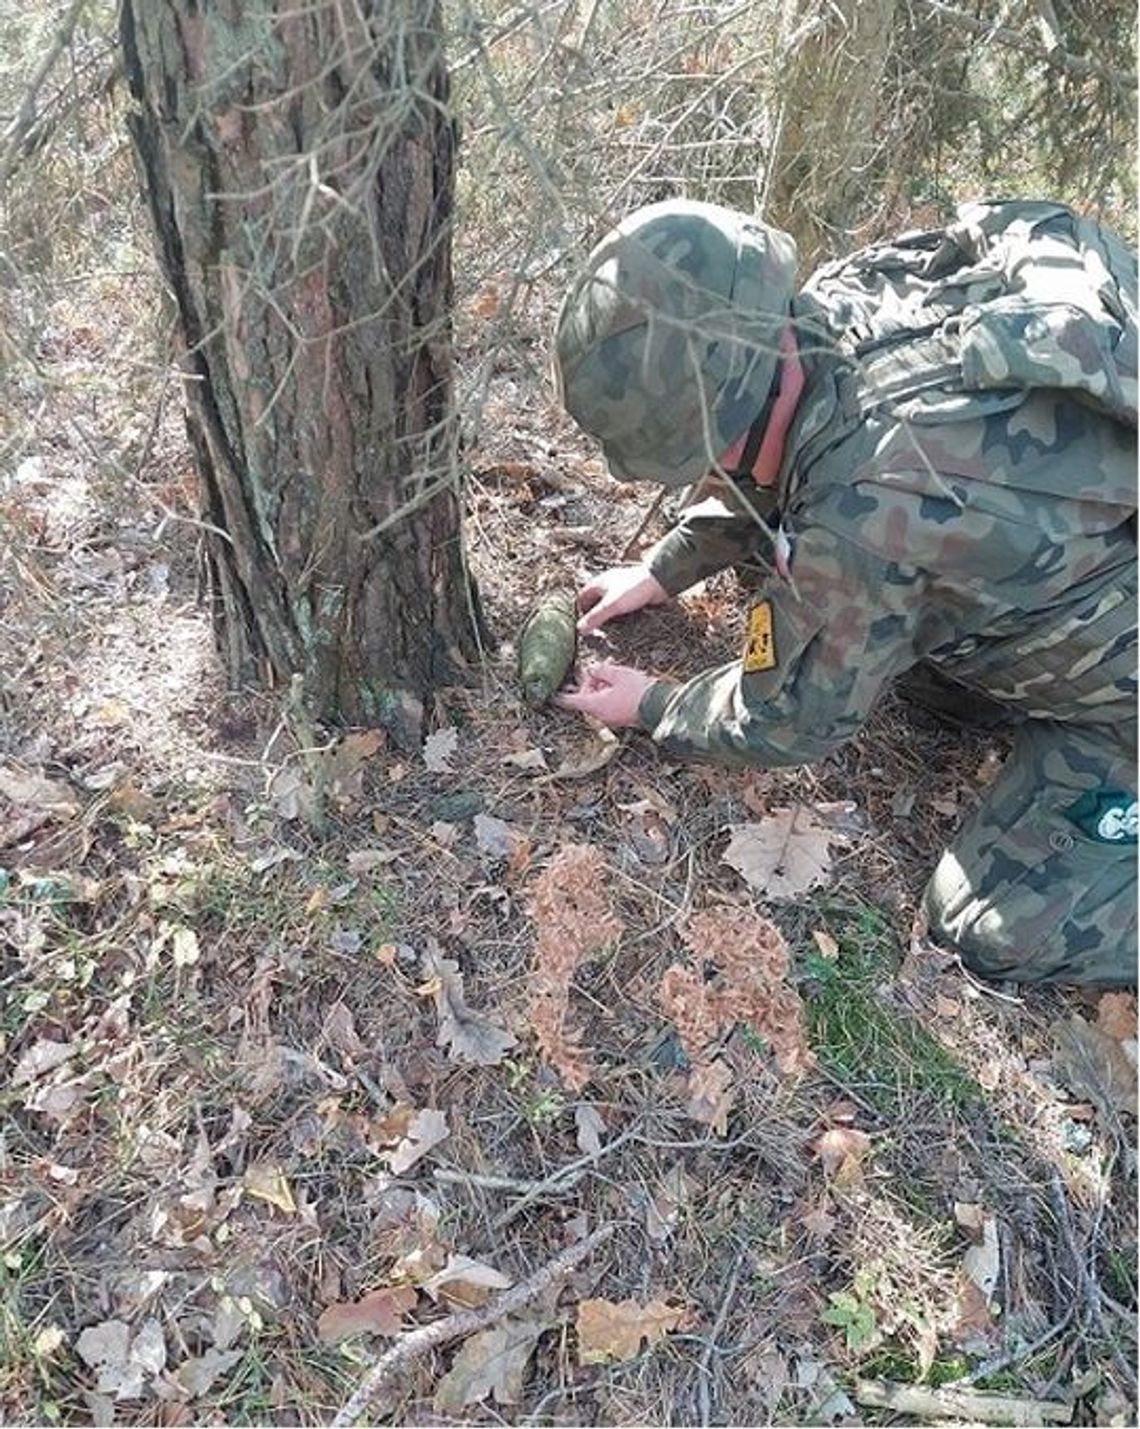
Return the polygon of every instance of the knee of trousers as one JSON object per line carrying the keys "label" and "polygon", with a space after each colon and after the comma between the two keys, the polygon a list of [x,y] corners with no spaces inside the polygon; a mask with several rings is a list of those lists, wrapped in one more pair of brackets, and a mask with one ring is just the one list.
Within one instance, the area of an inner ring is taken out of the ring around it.
{"label": "knee of trousers", "polygon": [[994,827],[981,812],[942,857],[927,887],[923,904],[934,938],[957,949],[968,967],[989,978],[1099,984],[1111,987],[1136,983],[1137,935],[1136,845],[1112,845],[1085,837],[1049,805],[1038,805],[1011,828]]}

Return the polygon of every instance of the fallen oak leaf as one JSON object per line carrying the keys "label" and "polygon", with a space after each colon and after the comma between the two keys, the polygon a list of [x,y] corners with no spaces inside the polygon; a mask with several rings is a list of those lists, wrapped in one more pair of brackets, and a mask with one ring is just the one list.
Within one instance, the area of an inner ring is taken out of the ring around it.
{"label": "fallen oak leaf", "polygon": [[189,1358],[173,1372],[173,1377],[190,1398],[197,1398],[208,1392],[219,1377],[244,1358],[245,1351],[239,1350],[221,1350],[210,1346],[202,1355]]}
{"label": "fallen oak leaf", "polygon": [[770,899],[791,897],[827,881],[830,875],[830,843],[836,836],[835,831],[818,822],[806,807],[799,805],[792,808],[779,810],[757,822],[731,826],[731,840],[721,857],[754,889]]}
{"label": "fallen oak leaf", "polygon": [[654,1299],[643,1306],[633,1299],[617,1302],[599,1298],[579,1301],[577,1317],[577,1328],[579,1363],[584,1365],[632,1359],[640,1353],[643,1339],[651,1348],[680,1323],[683,1313],[682,1308],[671,1308],[664,1301]]}
{"label": "fallen oak leaf", "polygon": [[20,843],[52,819],[67,820],[80,813],[81,804],[66,785],[6,763],[0,763],[0,796],[12,806],[11,811],[0,811],[0,848]]}
{"label": "fallen oak leaf", "polygon": [[819,1138],[813,1148],[821,1160],[826,1178],[838,1186],[849,1185],[861,1178],[862,1173],[861,1166],[871,1147],[871,1138],[867,1133],[850,1126],[828,1128]]}
{"label": "fallen oak leaf", "polygon": [[288,1215],[296,1215],[297,1207],[290,1187],[281,1167],[272,1163],[258,1162],[248,1167],[242,1179],[242,1185],[248,1194],[269,1204]]}
{"label": "fallen oak leaf", "polygon": [[437,1413],[460,1417],[464,1409],[489,1397],[504,1405],[517,1404],[521,1400],[525,1370],[538,1339],[548,1325],[541,1321],[509,1319],[469,1338],[458,1352],[450,1369],[437,1386],[432,1404]]}
{"label": "fallen oak leaf", "polygon": [[1121,1042],[1137,1039],[1137,1002],[1135,994],[1127,992],[1108,992],[1100,997],[1097,1007],[1097,1027],[1107,1035]]}
{"label": "fallen oak leaf", "polygon": [[596,1155],[600,1153],[602,1144],[601,1139],[606,1130],[605,1122],[596,1108],[590,1103],[585,1102],[578,1105],[575,1112],[576,1139],[580,1150],[586,1155]]}
{"label": "fallen oak leaf", "polygon": [[409,1125],[406,1135],[395,1148],[380,1153],[388,1160],[390,1171],[395,1175],[400,1175],[411,1169],[424,1155],[450,1135],[445,1113],[432,1108],[427,1108],[416,1113]]}
{"label": "fallen oak leaf", "polygon": [[76,1341],[76,1352],[82,1360],[97,1372],[97,1391],[112,1394],[116,1400],[143,1398],[147,1380],[161,1373],[166,1367],[166,1348],[163,1332],[157,1318],[145,1319],[134,1334],[124,1321],[113,1319],[84,1330]]}
{"label": "fallen oak leaf", "polygon": [[688,1115],[700,1123],[709,1126],[718,1136],[726,1135],[728,1113],[733,1099],[732,1072],[724,1061],[717,1059],[709,1063],[699,1063],[692,1068],[688,1081]]}
{"label": "fallen oak leaf", "polygon": [[451,761],[458,749],[458,729],[449,726],[429,734],[424,740],[422,750],[425,767],[430,773],[443,774],[453,772]]}
{"label": "fallen oak leaf", "polygon": [[1055,1024],[1053,1064],[1059,1079],[1078,1097],[1093,1102],[1103,1113],[1128,1112],[1135,1117],[1138,1109],[1136,1068],[1118,1040],[1074,1013],[1066,1021]]}
{"label": "fallen oak leaf", "polygon": [[16,1087],[29,1083],[60,1066],[74,1056],[79,1049],[79,1044],[72,1042],[60,1042],[45,1038],[40,1038],[22,1054],[12,1074],[11,1084]]}
{"label": "fallen oak leaf", "polygon": [[504,820],[492,815],[477,813],[472,821],[477,845],[482,852],[494,858],[510,858],[527,840],[524,834]]}
{"label": "fallen oak leaf", "polygon": [[980,1242],[969,1246],[963,1256],[962,1271],[977,1288],[987,1305],[991,1301],[999,1279],[1001,1266],[1000,1242],[996,1217],[988,1215],[983,1218]]}
{"label": "fallen oak leaf", "polygon": [[385,1287],[370,1292],[354,1302],[340,1302],[328,1305],[318,1318],[317,1334],[322,1343],[331,1344],[355,1335],[367,1333],[395,1336],[401,1331],[404,1314],[414,1308],[418,1300],[418,1291],[410,1285]]}
{"label": "fallen oak leaf", "polygon": [[622,740],[612,731],[599,725],[595,730],[595,736],[589,743],[566,755],[553,772],[536,780],[538,784],[564,779],[575,780],[590,777],[608,765],[623,747]]}
{"label": "fallen oak leaf", "polygon": [[423,954],[422,963],[430,978],[419,991],[433,997],[440,1023],[435,1045],[446,1048],[450,1060],[484,1066],[498,1065],[517,1041],[513,1035],[469,1007],[464,1000],[462,978],[455,960],[443,957],[437,945],[430,944]]}
{"label": "fallen oak leaf", "polygon": [[509,1288],[513,1282],[510,1277],[492,1267],[461,1254],[451,1253],[444,1267],[421,1283],[420,1287],[436,1301],[444,1299],[468,1308],[481,1304],[485,1301],[490,1290]]}

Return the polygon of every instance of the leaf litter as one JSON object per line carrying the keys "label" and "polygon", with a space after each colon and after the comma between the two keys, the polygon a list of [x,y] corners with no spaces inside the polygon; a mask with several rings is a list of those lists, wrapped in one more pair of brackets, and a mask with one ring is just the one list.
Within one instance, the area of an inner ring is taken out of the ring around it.
{"label": "leaf litter", "polygon": [[[636,1332],[611,1308],[597,1365],[625,1364],[683,1326],[670,1300],[643,1288],[641,1251],[648,1230],[668,1289],[689,1285],[716,1314],[721,1248],[758,1258],[754,1292],[732,1305],[710,1366],[717,1418],[759,1408],[770,1391],[772,1420],[816,1422],[855,1411],[838,1386],[818,1314],[861,1256],[853,1229],[910,1174],[924,1200],[982,1206],[979,1189],[934,1167],[949,1130],[968,1147],[973,1125],[929,1108],[908,1125],[908,1066],[898,1076],[899,1103],[872,1119],[874,1160],[820,1112],[832,1093],[805,1064],[784,1071],[760,1018],[728,1017],[726,969],[688,936],[694,904],[752,901],[778,921],[789,952],[764,1016],[813,1043],[815,980],[847,979],[866,939],[826,906],[838,829],[803,798],[858,796],[877,838],[844,865],[844,884],[878,905],[881,885],[917,896],[925,874],[883,833],[892,796],[909,794],[914,837],[925,839],[905,760],[940,764],[945,748],[929,742],[890,765],[877,752],[891,721],[811,772],[708,772],[668,765],[636,737],[589,734],[554,712],[534,718],[472,704],[462,723],[463,791],[482,800],[424,813],[460,763],[459,738],[429,756],[381,762],[376,732],[360,732],[309,765],[288,755],[294,820],[317,786],[343,817],[318,848],[235,762],[227,806],[194,806],[195,769],[177,803],[119,747],[85,748],[30,841],[66,823],[92,825],[91,851],[50,876],[102,885],[82,908],[29,911],[33,886],[14,880],[0,915],[30,1019],[3,1049],[22,1072],[12,1101],[20,1132],[0,1206],[7,1255],[34,1234],[49,1274],[73,1276],[80,1319],[53,1301],[67,1338],[47,1341],[33,1374],[72,1422],[85,1413],[77,1384],[150,1400],[134,1418],[185,1415],[184,1395],[203,1422],[235,1412],[233,1391],[219,1394],[260,1314],[288,1316],[288,1336],[261,1338],[271,1409],[327,1405],[342,1389],[346,1365],[380,1351],[366,1342],[332,1354],[312,1342],[319,1315],[336,1308],[400,1330],[501,1291],[478,1280],[521,1271],[509,1231],[486,1232],[539,1185],[582,1156],[606,1156],[605,1176],[564,1184],[525,1205],[526,1260],[540,1261],[600,1218],[643,1220],[564,1289],[562,1308],[531,1322],[514,1317],[467,1340],[435,1387],[437,1413],[476,1419],[570,1385],[582,1420],[638,1388],[564,1370],[578,1304],[603,1294],[650,1329]],[[760,823],[798,805],[820,825],[802,849],[790,838],[757,884],[716,865],[717,830],[739,827],[742,807]],[[1049,1047],[1032,1045],[1043,1005],[1027,994],[1009,1024],[981,1004],[1012,1048],[1001,1095],[1022,1095]],[[673,1008],[697,1058],[656,1065],[645,1054],[667,1015],[657,991],[670,965],[678,967]],[[599,469],[573,498],[594,506],[605,527],[636,527],[641,496],[611,484]],[[1050,1315],[1049,1264],[986,1204],[1014,1244],[1012,1264]],[[1135,1009],[1126,996],[1097,1005],[1096,1027],[1135,1060]],[[146,892],[152,848],[208,871],[197,891],[184,871],[164,878],[171,897],[161,911]],[[424,965],[440,1041],[435,1047],[410,977],[429,936],[455,981]],[[592,849],[579,870],[563,863],[536,900],[536,876],[510,858],[526,839],[539,878],[568,843]],[[743,1386],[722,1347],[759,1345],[772,1383]],[[953,988],[933,1007],[940,1035],[964,1036],[966,997]],[[97,1238],[100,1258],[163,1268],[103,1284],[84,1255]],[[81,800],[123,767],[147,798]],[[103,722],[97,693],[87,722],[132,736],[144,695]],[[82,1013],[132,989],[127,1016],[99,1031]],[[679,1394],[681,1353],[652,1366],[664,1393]],[[96,1364],[78,1355],[77,1340],[110,1316],[128,1332],[84,1343]],[[1117,1076],[1093,1061],[1099,1108],[1117,1103]],[[1041,1175],[1041,1164],[993,1140],[1021,1179]],[[811,1149],[820,1125],[844,1134],[829,1163]],[[127,1163],[96,1154],[123,1131],[138,1151]],[[42,749],[4,767],[30,774],[55,767]],[[432,1181],[430,1149],[443,1143],[451,1180]],[[1129,1246],[1116,1204],[1107,1208],[1104,1233]],[[230,857],[258,879],[227,888]],[[24,1255],[35,1294],[57,1291]],[[629,1411],[648,1421],[662,1409],[648,1394]],[[0,819],[33,816],[43,811],[8,800]],[[357,1284],[352,1269],[363,1256],[376,1272]],[[860,1080],[857,1057],[830,1075]],[[535,1358],[546,1325],[564,1332]],[[1000,1306],[1012,1336],[1029,1323]],[[570,1102],[574,1085],[590,1083],[590,1103]],[[1089,1162],[1105,1145],[1094,1117]],[[170,1042],[172,1008],[189,1035]],[[434,816],[448,854],[427,842]],[[499,893],[466,898],[481,877]],[[320,1210],[319,1228],[302,1220],[310,1199]],[[892,932],[899,921],[885,897],[879,908]],[[902,1241],[917,1279],[926,1264]]]}

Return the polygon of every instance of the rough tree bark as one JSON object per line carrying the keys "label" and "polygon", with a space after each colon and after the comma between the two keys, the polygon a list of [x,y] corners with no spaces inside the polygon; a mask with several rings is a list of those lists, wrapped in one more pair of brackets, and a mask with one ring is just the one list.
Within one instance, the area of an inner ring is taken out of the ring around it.
{"label": "rough tree bark", "polygon": [[895,18],[896,0],[784,0],[780,24],[782,70],[778,88],[779,102],[763,188],[763,210],[770,219],[795,237],[805,273],[819,260],[849,249],[848,232],[877,186],[876,120]]}
{"label": "rough tree bark", "polygon": [[213,601],[221,645],[233,679],[287,684],[300,673],[307,710],[318,718],[384,724],[405,741],[417,735],[425,698],[474,657],[477,603],[462,560],[449,323],[454,127],[435,0],[123,0],[121,32],[127,77],[136,106],[130,123],[164,272],[180,312],[189,427],[200,473],[204,520],[226,534],[207,538]]}

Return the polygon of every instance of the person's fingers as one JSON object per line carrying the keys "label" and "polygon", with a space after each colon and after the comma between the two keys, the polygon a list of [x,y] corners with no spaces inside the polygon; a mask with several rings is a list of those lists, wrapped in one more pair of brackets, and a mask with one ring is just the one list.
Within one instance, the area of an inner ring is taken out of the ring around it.
{"label": "person's fingers", "polygon": [[577,607],[579,611],[585,612],[596,606],[604,597],[604,588],[598,581],[592,581],[583,587],[577,598]]}
{"label": "person's fingers", "polygon": [[580,633],[589,633],[599,628],[609,620],[613,613],[613,604],[602,597],[596,603],[592,603],[588,610],[577,622],[577,628]]}
{"label": "person's fingers", "polygon": [[578,689],[579,690],[558,693],[553,696],[553,702],[557,708],[578,712],[590,712],[592,703],[597,697],[596,693]]}

